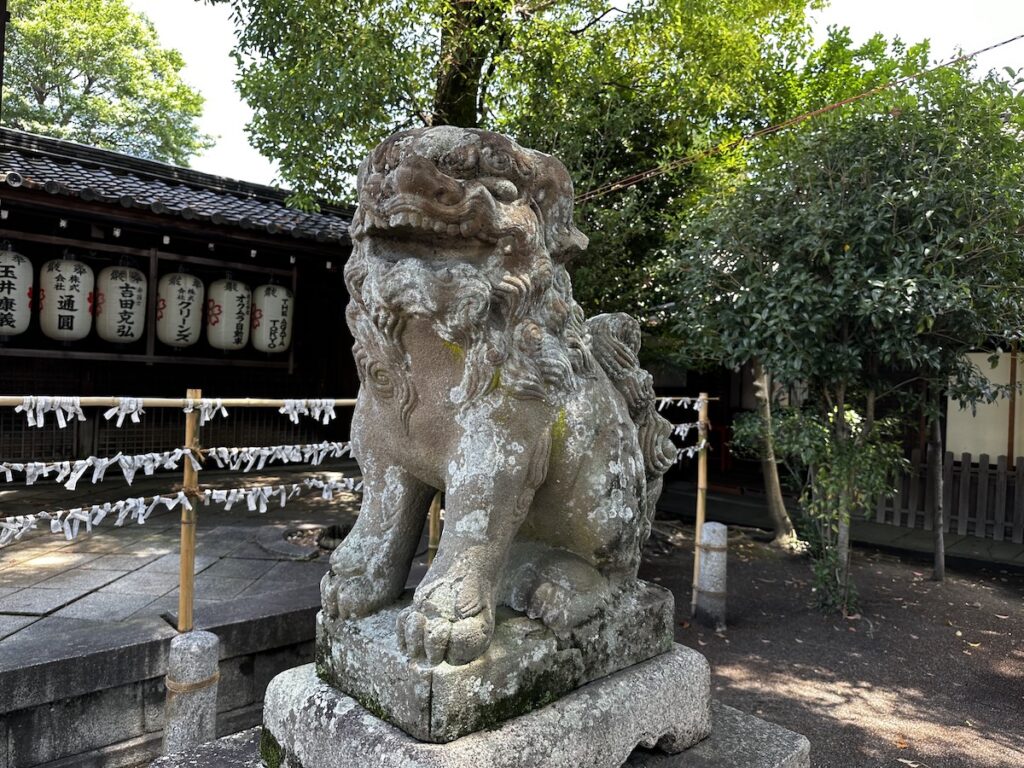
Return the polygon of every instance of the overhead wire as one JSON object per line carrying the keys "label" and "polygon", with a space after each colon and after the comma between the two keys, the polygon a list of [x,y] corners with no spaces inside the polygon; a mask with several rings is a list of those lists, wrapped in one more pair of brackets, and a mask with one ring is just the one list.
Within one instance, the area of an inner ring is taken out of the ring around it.
{"label": "overhead wire", "polygon": [[701,160],[733,149],[742,144],[777,132],[885,91],[911,82],[930,73],[974,58],[985,53],[1024,39],[1024,32],[967,54],[961,55],[906,76],[888,82],[857,94],[787,119],[779,123],[753,131],[707,149],[594,188],[576,196],[575,204],[581,204],[601,196],[635,186],[647,180],[693,164]]}

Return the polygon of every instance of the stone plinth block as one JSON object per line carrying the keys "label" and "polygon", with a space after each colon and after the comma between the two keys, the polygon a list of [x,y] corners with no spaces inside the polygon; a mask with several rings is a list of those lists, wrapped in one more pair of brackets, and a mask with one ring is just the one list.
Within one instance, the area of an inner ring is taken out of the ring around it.
{"label": "stone plinth block", "polygon": [[266,691],[261,749],[268,766],[300,766],[304,768],[350,768],[356,766],[388,768],[620,768],[638,745],[670,752],[681,752],[707,736],[711,731],[709,663],[699,653],[676,644],[671,651],[578,688],[553,703],[486,730],[443,744],[421,742],[371,714],[354,700],[319,679],[312,664],[296,668],[276,676]]}
{"label": "stone plinth block", "polygon": [[216,735],[217,690],[219,655],[219,639],[215,634],[204,631],[190,631],[173,638],[171,642],[167,676],[165,682],[167,690],[164,724],[164,753],[177,752],[213,739]]}
{"label": "stone plinth block", "polygon": [[445,743],[548,704],[586,683],[664,653],[672,648],[674,605],[670,591],[640,581],[616,597],[598,617],[558,636],[540,622],[507,610],[499,611],[493,641],[485,654],[467,665],[454,666],[444,663],[434,666],[411,659],[399,648],[394,625],[399,612],[411,600],[412,592],[393,606],[359,620],[330,620],[322,613],[318,616],[316,670],[323,680],[355,699],[366,709],[421,741]]}

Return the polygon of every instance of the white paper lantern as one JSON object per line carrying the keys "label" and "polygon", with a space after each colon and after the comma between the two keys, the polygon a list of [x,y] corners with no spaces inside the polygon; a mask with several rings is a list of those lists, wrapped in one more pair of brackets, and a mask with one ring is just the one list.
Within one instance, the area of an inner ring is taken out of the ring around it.
{"label": "white paper lantern", "polygon": [[294,310],[294,297],[290,289],[282,286],[268,284],[257,287],[253,292],[252,311],[252,344],[257,351],[267,353],[279,353],[287,351],[290,345]]}
{"label": "white paper lantern", "polygon": [[95,306],[95,314],[98,336],[105,341],[115,343],[128,343],[136,341],[142,337],[145,325],[145,316],[147,289],[146,279],[143,273],[137,269],[121,266],[104,268],[99,274],[97,280]]}
{"label": "white paper lantern", "polygon": [[25,332],[29,326],[31,315],[31,304],[33,288],[33,268],[28,258],[8,249],[0,251],[0,336],[14,336]]}
{"label": "white paper lantern", "polygon": [[204,283],[197,277],[182,273],[171,273],[163,276],[158,282],[156,320],[157,337],[161,343],[177,348],[185,348],[193,345],[198,341],[200,336],[205,294]]}
{"label": "white paper lantern", "polygon": [[207,339],[212,348],[224,350],[240,350],[248,343],[250,328],[251,292],[247,285],[233,279],[221,279],[210,284],[206,305],[207,311]]}
{"label": "white paper lantern", "polygon": [[94,292],[94,272],[89,266],[72,257],[47,261],[41,269],[39,298],[40,324],[43,334],[52,339],[60,341],[77,341],[87,337],[92,327]]}

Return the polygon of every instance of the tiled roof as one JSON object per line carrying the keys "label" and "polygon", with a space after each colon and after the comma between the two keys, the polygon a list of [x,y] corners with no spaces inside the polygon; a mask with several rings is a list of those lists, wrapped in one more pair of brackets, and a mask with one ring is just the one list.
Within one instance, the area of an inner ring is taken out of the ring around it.
{"label": "tiled roof", "polygon": [[157,214],[263,231],[323,242],[347,242],[351,211],[322,204],[320,213],[305,213],[285,206],[286,193],[271,187],[243,182],[83,145],[8,129],[0,129],[0,185],[43,190],[48,193],[150,211]]}

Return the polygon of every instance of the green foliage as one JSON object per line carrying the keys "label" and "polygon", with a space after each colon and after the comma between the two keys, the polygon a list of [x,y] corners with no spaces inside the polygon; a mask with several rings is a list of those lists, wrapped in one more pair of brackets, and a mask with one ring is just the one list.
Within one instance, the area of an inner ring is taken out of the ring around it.
{"label": "green foliage", "polygon": [[182,164],[212,142],[197,132],[196,121],[202,111],[203,98],[180,79],[184,61],[177,51],[161,48],[152,24],[145,17],[133,12],[124,0],[10,0],[12,19],[9,30],[4,89],[3,122],[10,127],[121,151],[141,157]]}
{"label": "green foliage", "polygon": [[[818,420],[802,415],[808,430],[787,435],[785,415],[778,420],[776,453],[809,468],[809,482],[802,506],[820,531],[822,573],[840,572],[824,601],[846,606],[850,596],[844,543],[850,515],[881,489],[897,455],[881,435],[877,412],[929,406],[934,419],[946,395],[970,404],[994,398],[996,391],[963,355],[977,349],[995,351],[1017,338],[1024,309],[1024,262],[1020,257],[1019,233],[1024,223],[1024,98],[1018,91],[1022,82],[992,74],[978,81],[964,65],[936,71],[905,87],[895,88],[782,133],[749,148],[749,167],[703,201],[694,216],[681,222],[674,276],[679,324],[691,351],[733,367],[757,358],[779,384],[802,390],[806,407]],[[854,410],[864,421],[830,418]],[[820,55],[834,61],[838,53],[826,51]],[[885,79],[901,69],[891,65]],[[919,49],[907,49],[911,61]]]}
{"label": "green foliage", "polygon": [[818,118],[805,128],[789,131],[752,149],[752,171],[746,179],[735,179],[736,194],[722,194],[684,226],[678,252],[677,287],[682,325],[697,331],[692,339],[732,366],[757,357],[781,384],[801,382],[835,406],[855,389],[893,396],[927,383],[974,402],[993,396],[962,358],[965,350],[988,349],[1014,335],[1024,306],[1018,232],[1024,221],[1024,102],[1008,81],[992,76],[976,83],[965,70],[944,70],[926,78],[917,87],[875,97],[870,103]]}

